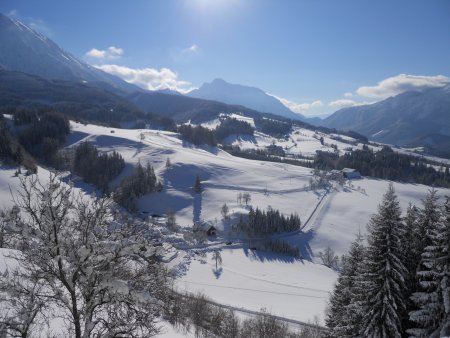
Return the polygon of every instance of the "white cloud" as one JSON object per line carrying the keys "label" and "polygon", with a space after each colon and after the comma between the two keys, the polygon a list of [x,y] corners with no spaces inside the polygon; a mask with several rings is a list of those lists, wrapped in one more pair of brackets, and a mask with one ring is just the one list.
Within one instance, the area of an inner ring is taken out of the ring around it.
{"label": "white cloud", "polygon": [[347,97],[352,97],[353,95],[353,93],[349,92],[344,93],[344,96]]}
{"label": "white cloud", "polygon": [[183,50],[184,53],[194,53],[194,54],[199,52],[199,46],[196,44],[192,44],[191,46]]}
{"label": "white cloud", "polygon": [[117,59],[121,57],[125,51],[121,48],[120,48],[113,46],[111,46],[104,50],[100,50],[95,48],[93,48],[84,54],[88,57],[96,59],[104,60],[108,59],[109,60],[113,59]]}
{"label": "white cloud", "polygon": [[179,80],[177,73],[167,68],[156,69],[152,68],[132,68],[111,64],[105,65],[97,65],[95,67],[109,73],[117,76],[128,82],[149,90],[155,90],[168,89],[175,90],[181,93],[186,93],[194,88],[190,82]]}
{"label": "white cloud", "polygon": [[85,53],[87,54],[84,54],[88,57],[100,59],[104,59],[106,55],[106,51],[102,50],[99,50],[95,48],[93,48],[89,51]]}
{"label": "white cloud", "polygon": [[305,113],[309,110],[313,108],[323,107],[323,102],[320,100],[316,100],[312,102],[308,103],[297,103],[284,98],[278,97],[274,95],[268,94],[275,97],[276,98],[287,107],[291,110],[296,113],[304,114]]}
{"label": "white cloud", "polygon": [[363,86],[357,89],[357,94],[361,96],[379,98],[381,99],[400,94],[407,91],[416,90],[422,90],[433,87],[442,87],[450,83],[450,79],[447,77],[442,75],[432,76],[424,76],[402,74],[385,79],[381,81],[375,86]]}
{"label": "white cloud", "polygon": [[360,104],[350,99],[339,99],[334,101],[329,102],[329,106],[332,107],[336,108],[349,107],[354,106]]}
{"label": "white cloud", "polygon": [[107,50],[107,55],[113,58],[120,57],[123,55],[124,51],[122,48],[120,48],[113,46],[109,46]]}

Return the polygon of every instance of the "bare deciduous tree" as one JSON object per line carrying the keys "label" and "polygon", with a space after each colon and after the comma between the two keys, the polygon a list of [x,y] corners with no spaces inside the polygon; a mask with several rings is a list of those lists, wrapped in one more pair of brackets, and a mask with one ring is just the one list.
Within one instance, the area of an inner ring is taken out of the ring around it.
{"label": "bare deciduous tree", "polygon": [[224,203],[221,209],[221,213],[224,220],[225,218],[225,220],[229,218],[229,208],[226,203]]}
{"label": "bare deciduous tree", "polygon": [[242,197],[246,205],[248,205],[249,204],[251,200],[251,196],[250,193],[247,192],[243,194]]}
{"label": "bare deciduous tree", "polygon": [[46,319],[43,315],[43,311],[46,307],[46,295],[44,286],[39,275],[33,272],[23,273],[19,266],[10,271],[6,270],[2,275],[0,272],[0,304],[1,308],[0,319],[0,334],[2,329],[7,331],[9,337],[17,337],[26,338],[34,331],[40,331],[39,327],[45,325]]}
{"label": "bare deciduous tree", "polygon": [[338,268],[339,258],[335,253],[330,247],[327,247],[324,252],[319,252],[319,256],[321,259],[324,265],[328,267],[333,269],[337,269]]}
{"label": "bare deciduous tree", "polygon": [[89,199],[81,195],[76,196],[68,185],[61,183],[56,175],[51,174],[48,184],[41,184],[37,178],[30,177],[20,180],[22,189],[16,201],[23,215],[22,219],[17,220],[16,228],[20,230],[19,234],[25,244],[21,252],[14,257],[25,271],[32,272],[40,277],[40,283],[46,291],[45,300],[58,310],[58,315],[66,319],[70,325],[69,330],[74,337],[115,337],[125,334],[130,337],[138,335],[151,336],[157,333],[155,318],[161,304],[155,299],[162,294],[165,283],[165,274],[157,262],[157,249],[141,227],[134,224],[114,222],[110,212],[110,202],[106,199]]}
{"label": "bare deciduous tree", "polygon": [[222,263],[222,257],[220,251],[221,250],[216,250],[213,252],[212,259],[214,262],[215,260],[216,270],[218,269],[218,265],[221,265]]}

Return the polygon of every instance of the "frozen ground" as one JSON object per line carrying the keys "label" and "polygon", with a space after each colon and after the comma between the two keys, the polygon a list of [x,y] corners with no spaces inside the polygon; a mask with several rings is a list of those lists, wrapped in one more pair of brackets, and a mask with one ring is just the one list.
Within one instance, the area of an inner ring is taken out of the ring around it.
{"label": "frozen ground", "polygon": [[180,329],[176,328],[169,323],[164,321],[160,322],[158,325],[161,331],[161,333],[156,335],[155,338],[195,338],[195,334],[190,332],[187,332],[181,328]]}
{"label": "frozen ground", "polygon": [[239,248],[233,249],[224,248],[221,253],[223,264],[216,269],[215,263],[212,259],[212,253],[208,253],[204,258],[197,258],[191,261],[190,267],[186,275],[179,279],[177,284],[179,289],[194,292],[202,292],[217,302],[246,310],[258,311],[263,308],[276,315],[305,322],[312,320],[315,315],[323,317],[329,290],[331,289],[337,274],[324,266],[279,255]]}
{"label": "frozen ground", "polygon": [[[67,145],[72,146],[82,141],[91,141],[102,151],[118,151],[126,160],[126,168],[111,185],[115,186],[126,176],[139,161],[143,163],[150,162],[164,185],[164,191],[146,196],[140,200],[139,209],[150,213],[164,214],[169,208],[175,212],[179,224],[187,230],[195,222],[204,221],[216,224],[219,230],[227,230],[240,213],[249,211],[235,199],[239,193],[248,192],[252,195],[251,205],[265,209],[269,205],[285,214],[298,212],[305,227],[302,233],[286,234],[278,236],[299,246],[304,260],[296,260],[283,256],[249,250],[245,243],[237,241],[231,246],[225,246],[220,240],[208,244],[222,249],[223,265],[216,270],[211,257],[211,248],[205,247],[206,257],[194,254],[193,250],[180,251],[169,266],[179,270],[178,289],[204,293],[216,302],[247,310],[257,311],[264,307],[277,315],[305,322],[313,320],[316,315],[323,322],[327,298],[337,274],[321,264],[317,253],[329,246],[340,255],[346,252],[358,231],[365,233],[367,221],[376,210],[389,181],[365,178],[353,181],[353,185],[326,193],[322,191],[315,192],[305,189],[312,175],[310,169],[285,164],[255,161],[234,157],[214,147],[195,147],[180,140],[176,134],[151,130],[134,130],[118,129],[72,123],[72,132]],[[277,144],[305,154],[313,154],[317,149],[330,150],[328,146],[322,146],[313,131],[296,129],[287,141],[279,140]],[[430,188],[422,185],[394,183],[403,211],[409,202],[418,204]],[[19,181],[14,176],[14,168],[0,167],[0,199],[2,207],[12,206],[10,188],[13,192],[17,189]],[[254,141],[236,140],[243,146],[253,147],[272,144],[273,138],[257,133]],[[220,211],[223,203],[227,203],[233,215],[231,221],[223,222]],[[201,179],[204,192],[196,195],[192,188],[197,174]],[[87,192],[92,192],[92,188],[76,179],[75,188]],[[167,334],[160,337],[178,337],[169,325]],[[39,175],[45,180],[49,172],[39,167]],[[439,189],[439,195],[450,194],[449,190]],[[338,144],[339,151],[350,145],[346,143]],[[325,143],[337,143],[324,136]],[[168,169],[165,164],[168,157],[172,164]],[[219,239],[225,233],[219,232]]]}
{"label": "frozen ground", "polygon": [[[124,157],[127,167],[113,185],[130,172],[133,166],[140,160],[144,164],[148,161],[155,167],[155,171],[164,184],[163,193],[149,195],[141,199],[138,209],[151,213],[163,214],[169,209],[175,211],[180,226],[192,226],[193,222],[218,220],[219,230],[228,225],[221,222],[220,208],[225,202],[233,213],[245,212],[243,206],[237,203],[237,194],[247,192],[251,194],[252,204],[264,209],[270,205],[279,209],[284,213],[296,212],[302,217],[309,214],[317,203],[322,193],[313,194],[305,190],[311,176],[310,169],[296,166],[267,162],[255,161],[234,157],[223,151],[213,147],[194,147],[181,141],[175,133],[146,130],[135,130],[113,129],[72,123],[73,132],[69,145],[88,140],[104,151],[116,150]],[[200,177],[204,191],[201,195],[195,194],[192,188],[197,174]],[[169,168],[164,167],[168,157],[173,165]],[[139,139],[141,133],[145,137],[141,143]]]}

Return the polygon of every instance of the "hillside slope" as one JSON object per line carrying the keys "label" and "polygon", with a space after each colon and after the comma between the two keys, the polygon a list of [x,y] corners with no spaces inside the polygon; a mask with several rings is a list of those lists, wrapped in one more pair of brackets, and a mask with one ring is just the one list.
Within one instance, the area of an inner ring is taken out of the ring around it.
{"label": "hillside slope", "polygon": [[37,32],[21,22],[15,19],[10,18],[0,13],[0,61],[0,67],[6,70],[18,71],[36,75],[49,79],[66,80],[87,83],[119,93],[123,93],[143,90],[138,87],[130,84],[115,76],[106,73],[93,67],[78,59],[71,54],[65,51],[54,42],[47,37]]}
{"label": "hillside slope", "polygon": [[433,153],[450,156],[450,103],[450,86],[430,89],[421,92],[406,92],[379,102],[372,104],[341,109],[323,121],[323,126],[346,130],[351,129],[363,134],[376,141],[412,147],[423,146]]}
{"label": "hillside slope", "polygon": [[[164,214],[168,209],[174,211],[182,234],[189,233],[194,223],[213,224],[218,230],[218,238],[193,248],[181,248],[172,266],[176,266],[176,275],[180,277],[176,284],[179,289],[203,293],[219,303],[252,311],[259,311],[261,307],[265,307],[275,314],[300,321],[311,321],[316,314],[322,323],[329,293],[337,274],[321,264],[319,253],[329,246],[339,255],[346,253],[358,230],[364,234],[368,220],[375,211],[390,182],[382,180],[364,179],[355,181],[324,196],[324,191],[311,191],[307,186],[312,174],[310,169],[280,163],[264,162],[234,157],[219,149],[212,147],[196,147],[179,139],[178,134],[151,130],[131,130],[106,128],[90,125],[72,124],[72,145],[82,141],[91,141],[103,151],[117,150],[124,158],[127,164],[126,169],[112,185],[116,185],[120,179],[128,175],[135,164],[150,161],[164,186],[163,192],[147,195],[140,199],[139,210],[146,213]],[[251,249],[251,243],[230,232],[232,224],[237,222],[240,214],[248,214],[248,208],[237,201],[237,194],[249,191],[252,206],[265,209],[269,206],[285,214],[299,213],[304,226],[303,231],[276,236],[300,248],[303,260],[281,255]],[[427,194],[429,187],[423,185],[394,183],[403,211],[410,202],[420,205],[420,200]],[[212,250],[222,249],[223,266],[217,271],[211,257]],[[192,191],[196,175],[201,179],[203,191],[200,195]],[[220,211],[224,202],[228,205],[231,215],[231,220],[224,220]],[[440,196],[450,193],[448,189],[437,189]],[[171,166],[166,168],[166,158],[170,158]],[[233,241],[232,246],[224,243],[229,240]],[[201,250],[206,256],[197,255]],[[141,143],[140,134],[145,136]]]}
{"label": "hillside slope", "polygon": [[197,123],[207,121],[213,119],[222,113],[231,113],[240,112],[252,117],[263,116],[257,111],[243,106],[235,105],[231,105],[216,101],[194,98],[181,95],[175,95],[158,92],[147,92],[145,93],[133,93],[127,96],[127,99],[146,112],[152,112],[172,118],[178,122],[185,122],[190,121]]}
{"label": "hillside slope", "polygon": [[90,121],[107,122],[118,122],[128,114],[133,114],[140,111],[137,107],[130,103],[120,96],[103,89],[86,84],[69,81],[45,79],[41,77],[13,71],[0,70],[0,104],[5,108],[10,107],[31,106],[35,107],[44,106],[50,106],[61,112],[65,113],[77,118],[85,119]]}

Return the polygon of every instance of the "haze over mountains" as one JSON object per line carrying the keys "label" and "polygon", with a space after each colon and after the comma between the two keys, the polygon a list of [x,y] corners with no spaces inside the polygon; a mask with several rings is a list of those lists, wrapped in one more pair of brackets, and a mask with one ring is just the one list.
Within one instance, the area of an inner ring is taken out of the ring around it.
{"label": "haze over mountains", "polygon": [[322,122],[323,126],[345,130],[353,130],[363,134],[376,141],[404,146],[413,147],[423,146],[429,151],[441,155],[450,156],[450,85],[440,88],[433,88],[422,91],[409,91],[373,104],[347,108],[343,108],[327,118]]}
{"label": "haze over mountains", "polygon": [[[424,146],[426,150],[439,155],[450,156],[450,87],[436,88],[420,92],[407,92],[373,104],[341,109],[322,121],[317,118],[309,118],[293,112],[276,98],[257,88],[243,85],[229,83],[222,79],[216,79],[184,95],[169,90],[151,91],[145,90],[85,63],[64,50],[48,38],[16,20],[0,14],[0,67],[3,71],[0,78],[10,83],[9,87],[3,85],[0,97],[3,103],[9,104],[15,100],[56,103],[64,101],[70,91],[72,104],[88,101],[97,104],[101,101],[102,108],[126,106],[126,113],[136,109],[173,118],[178,122],[195,121],[205,121],[214,117],[221,113],[241,112],[250,116],[260,113],[268,113],[341,130],[352,130],[365,135],[376,141],[414,147]],[[44,79],[18,74],[13,72],[21,72],[41,77]]]}

